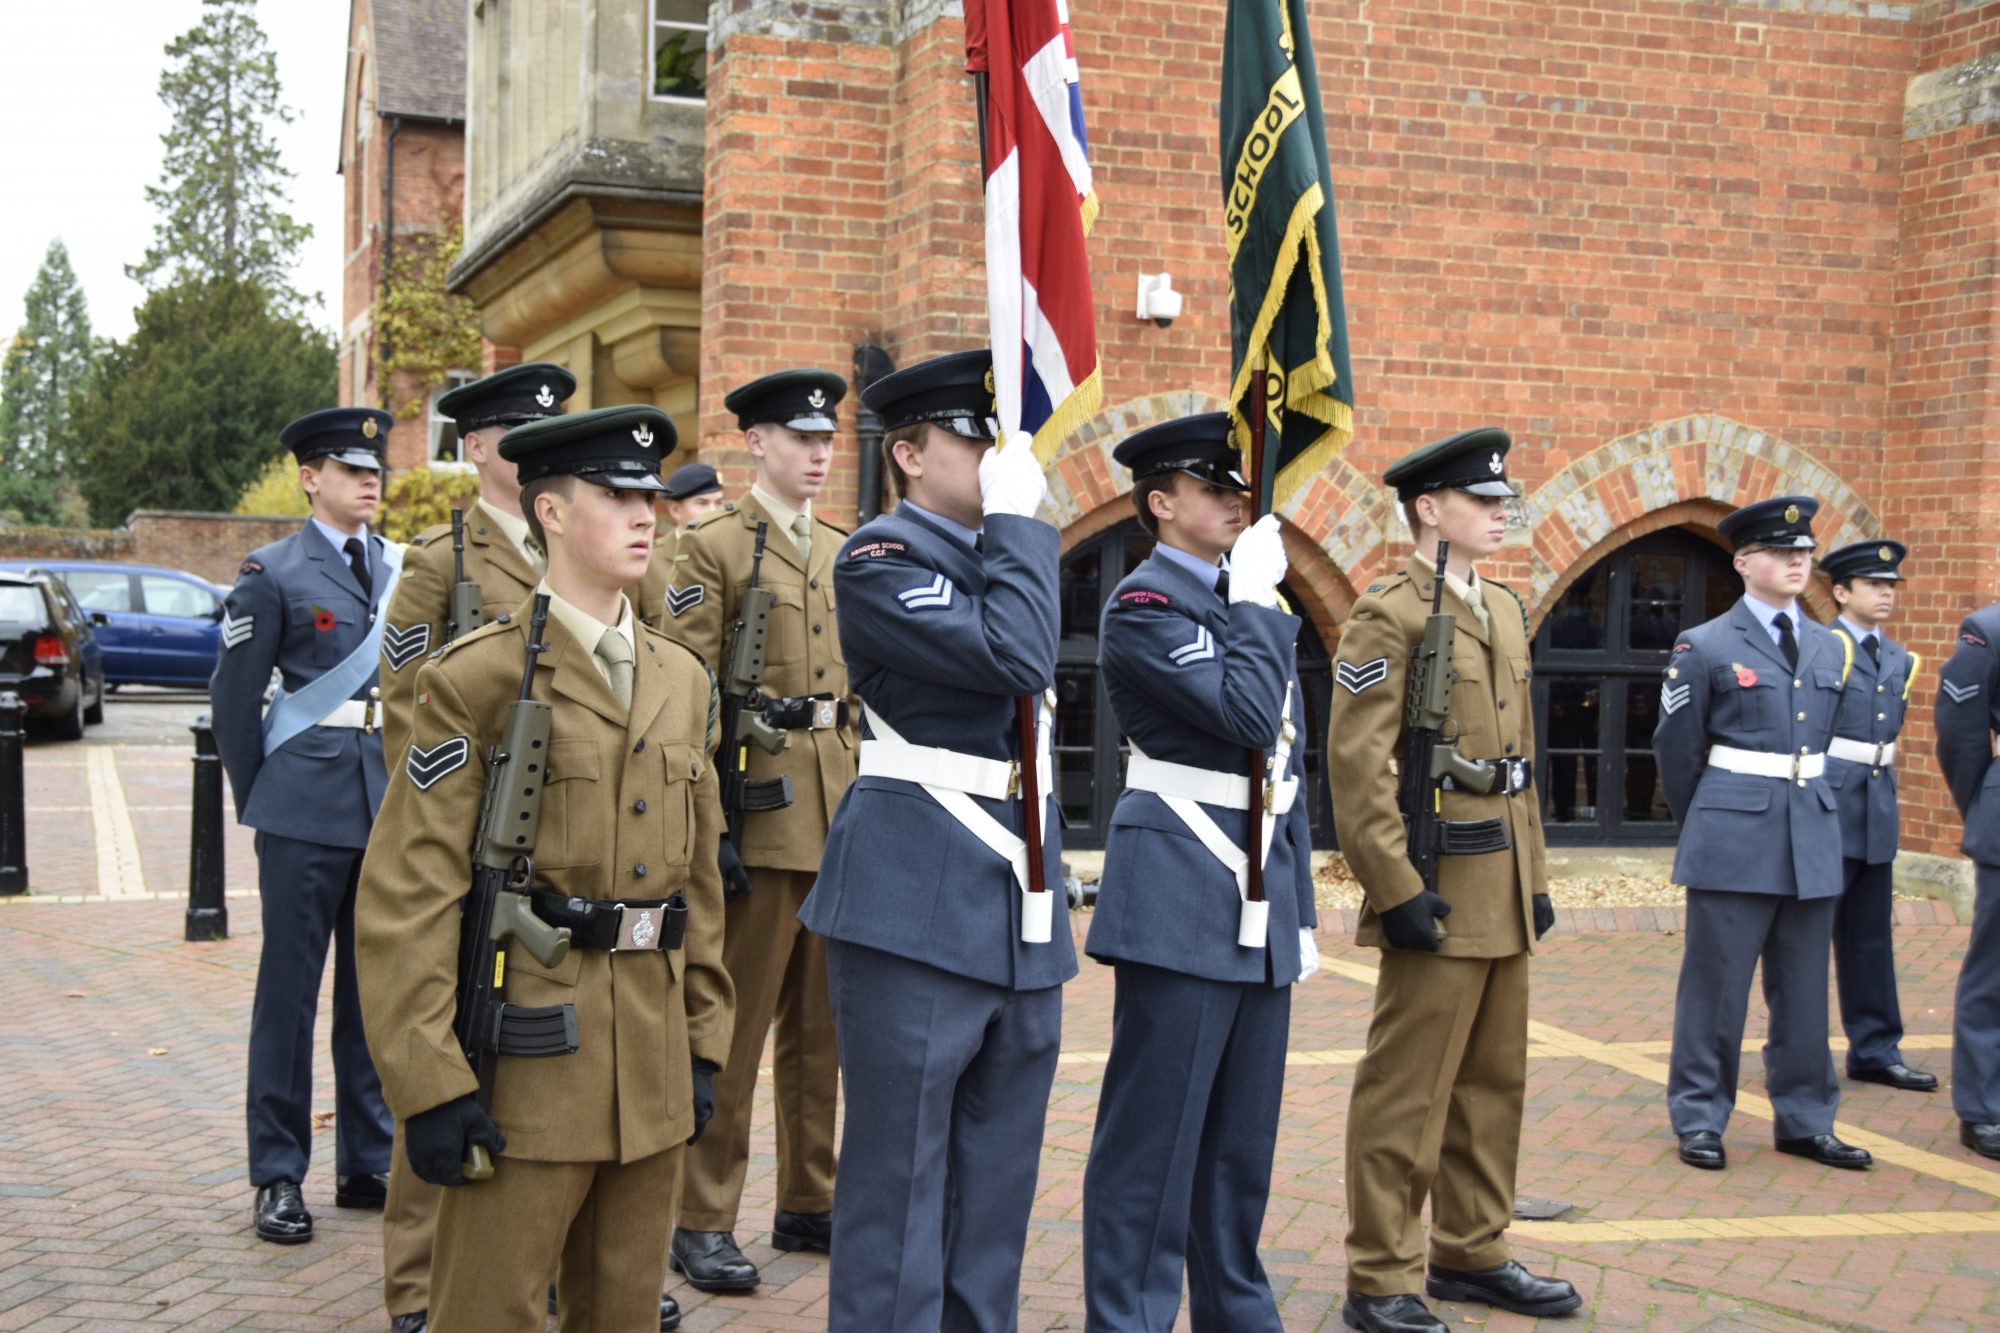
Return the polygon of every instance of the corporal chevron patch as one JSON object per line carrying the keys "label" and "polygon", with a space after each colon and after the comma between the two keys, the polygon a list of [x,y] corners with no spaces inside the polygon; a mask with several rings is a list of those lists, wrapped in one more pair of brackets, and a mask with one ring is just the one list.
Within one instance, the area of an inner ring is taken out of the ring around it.
{"label": "corporal chevron patch", "polygon": [[930,583],[906,590],[897,595],[907,610],[913,611],[930,608],[949,608],[953,599],[956,588],[943,573],[939,573]]}
{"label": "corporal chevron patch", "polygon": [[1691,696],[1691,683],[1683,683],[1676,685],[1662,683],[1660,702],[1664,712],[1671,715],[1690,702]]}
{"label": "corporal chevron patch", "polygon": [[1961,686],[1949,680],[1940,680],[1940,687],[1954,703],[1964,704],[1980,694],[1981,684],[1976,682]]}
{"label": "corporal chevron patch", "polygon": [[469,738],[463,735],[450,737],[428,750],[412,745],[406,760],[406,772],[412,782],[420,791],[426,790],[447,775],[465,765],[469,757]]}
{"label": "corporal chevron patch", "polygon": [[254,635],[256,617],[252,614],[239,618],[232,616],[225,605],[221,628],[221,637],[225,649],[232,649],[251,639]]}
{"label": "corporal chevron patch", "polygon": [[1388,657],[1384,656],[1358,664],[1340,661],[1336,663],[1336,683],[1356,696],[1365,690],[1381,683],[1387,678]]}
{"label": "corporal chevron patch", "polygon": [[432,628],[428,622],[420,622],[403,627],[385,623],[382,641],[383,653],[392,671],[399,672],[403,666],[428,652]]}
{"label": "corporal chevron patch", "polygon": [[1213,659],[1217,654],[1211,633],[1204,627],[1198,627],[1194,640],[1169,651],[1167,655],[1177,666],[1184,667],[1200,661]]}
{"label": "corporal chevron patch", "polygon": [[695,584],[684,588],[668,588],[665,595],[665,602],[668,613],[677,618],[701,604],[705,598],[705,584]]}

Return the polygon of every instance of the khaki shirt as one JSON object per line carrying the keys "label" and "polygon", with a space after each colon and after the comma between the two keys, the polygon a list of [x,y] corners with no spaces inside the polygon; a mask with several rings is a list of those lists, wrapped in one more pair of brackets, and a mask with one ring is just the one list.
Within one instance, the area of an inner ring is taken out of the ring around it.
{"label": "khaki shirt", "polygon": [[[726,671],[730,634],[749,583],[758,521],[769,524],[757,584],[774,594],[762,691],[772,697],[827,695],[846,699],[850,691],[836,618],[833,566],[846,534],[815,517],[809,570],[799,555],[792,537],[753,495],[682,533],[663,631],[702,657],[721,677]],[[775,756],[750,745],[748,776],[753,781],[789,775],[794,799],[789,808],[747,814],[740,842],[745,865],[788,870],[817,870],[831,817],[856,773],[858,745],[852,718],[846,728],[789,732],[786,747]]]}
{"label": "khaki shirt", "polygon": [[[1423,886],[1407,855],[1405,828],[1396,804],[1398,764],[1405,748],[1404,703],[1410,651],[1422,641],[1436,575],[1414,557],[1401,572],[1368,588],[1341,630],[1329,717],[1328,768],[1339,845],[1367,895],[1356,940],[1365,947],[1385,944],[1376,916],[1416,896]],[[1508,830],[1511,850],[1479,855],[1438,857],[1438,892],[1452,904],[1442,951],[1447,956],[1502,957],[1532,949],[1532,896],[1546,891],[1546,857],[1537,793],[1532,787],[1510,796],[1444,791],[1443,816],[1454,822],[1502,817]],[[1487,613],[1485,630],[1456,591],[1448,591],[1443,606],[1456,615],[1450,726],[1458,732],[1458,753],[1479,760],[1534,756],[1529,648],[1522,607],[1510,590],[1483,579],[1476,589]],[[1364,682],[1353,690],[1343,680]]]}
{"label": "khaki shirt", "polygon": [[[712,687],[701,664],[653,630],[638,628],[632,709],[619,707],[591,654],[552,616],[534,674],[533,697],[552,704],[552,730],[533,881],[536,888],[594,900],[686,898],[690,910],[680,950],[608,952],[573,948],[559,966],[544,969],[520,947],[507,950],[507,999],[525,1006],[575,1004],[579,1038],[576,1054],[543,1059],[499,1058],[491,1114],[507,1141],[506,1156],[548,1161],[637,1160],[682,1143],[693,1130],[691,1057],[723,1063],[730,1044],[735,995],[721,962],[723,907],[716,853],[722,825],[713,759]],[[410,756],[424,761],[420,788],[405,763],[394,770],[363,867],[356,909],[357,969],[370,1046],[389,1106],[401,1120],[475,1090],[477,1082],[452,1033],[460,906],[472,879],[470,851],[491,755],[522,679],[529,607],[523,602],[417,670]]]}

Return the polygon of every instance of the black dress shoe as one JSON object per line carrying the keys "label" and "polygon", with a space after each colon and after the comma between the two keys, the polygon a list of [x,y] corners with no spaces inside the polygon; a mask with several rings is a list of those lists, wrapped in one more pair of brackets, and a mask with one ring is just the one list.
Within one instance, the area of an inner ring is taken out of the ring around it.
{"label": "black dress shoe", "polygon": [[1865,1150],[1848,1145],[1829,1133],[1793,1139],[1775,1138],[1775,1148],[1782,1153],[1805,1157],[1827,1166],[1845,1169],[1864,1170],[1872,1166],[1872,1155]]}
{"label": "black dress shoe", "polygon": [[775,1215],[770,1244],[779,1251],[794,1252],[813,1250],[830,1254],[832,1226],[832,1212],[804,1213],[778,1210]]}
{"label": "black dress shoe", "polygon": [[390,1325],[391,1333],[427,1333],[427,1310],[404,1315],[392,1316]]}
{"label": "black dress shoe", "polygon": [[376,1173],[336,1176],[335,1205],[340,1208],[378,1210],[385,1206],[389,1180],[388,1173]]}
{"label": "black dress shoe", "polygon": [[1984,1157],[2000,1160],[2000,1123],[1983,1124],[1961,1121],[1959,1135],[1962,1144]]}
{"label": "black dress shoe", "polygon": [[1418,1295],[1400,1294],[1392,1296],[1369,1296],[1349,1292],[1342,1309],[1342,1319],[1347,1327],[1369,1333],[1420,1333],[1448,1328],[1446,1324],[1434,1314]]}
{"label": "black dress shoe", "polygon": [[279,1181],[258,1190],[254,1208],[255,1232],[259,1239],[276,1244],[299,1244],[313,1239],[314,1221],[305,1206],[298,1184],[287,1181]]}
{"label": "black dress shoe", "polygon": [[702,1292],[731,1292],[749,1290],[759,1285],[760,1277],[757,1267],[745,1258],[730,1232],[698,1232],[676,1228],[671,1241],[669,1258],[672,1269],[685,1275],[692,1286]]}
{"label": "black dress shoe", "polygon": [[1572,1284],[1566,1281],[1534,1275],[1517,1262],[1511,1260],[1497,1267],[1472,1271],[1451,1270],[1433,1264],[1429,1268],[1425,1291],[1435,1300],[1477,1302],[1522,1315],[1541,1316],[1567,1315],[1578,1309],[1583,1301]]}
{"label": "black dress shoe", "polygon": [[1727,1166],[1726,1154],[1720,1134],[1712,1131],[1697,1131],[1679,1135],[1679,1157],[1684,1164],[1701,1169],[1720,1170]]}
{"label": "black dress shoe", "polygon": [[1878,1068],[1863,1070],[1849,1068],[1848,1077],[1859,1081],[1881,1084],[1898,1090],[1932,1092],[1938,1090],[1939,1082],[1936,1076],[1930,1073],[1913,1069],[1899,1061]]}

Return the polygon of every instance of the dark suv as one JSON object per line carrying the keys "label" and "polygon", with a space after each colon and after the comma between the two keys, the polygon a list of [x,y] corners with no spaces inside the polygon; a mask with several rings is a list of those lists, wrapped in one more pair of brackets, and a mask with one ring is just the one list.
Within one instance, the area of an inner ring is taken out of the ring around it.
{"label": "dark suv", "polygon": [[86,724],[103,721],[105,686],[103,651],[93,632],[93,622],[104,618],[84,613],[66,586],[52,578],[0,571],[0,691],[12,691],[24,699],[29,717],[50,719],[56,737],[80,740]]}

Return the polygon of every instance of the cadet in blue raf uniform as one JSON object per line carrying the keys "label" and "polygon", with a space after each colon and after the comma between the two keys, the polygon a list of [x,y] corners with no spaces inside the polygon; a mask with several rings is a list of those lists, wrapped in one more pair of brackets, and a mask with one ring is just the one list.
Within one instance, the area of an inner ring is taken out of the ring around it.
{"label": "cadet in blue raf uniform", "polygon": [[1673,1030],[1667,1102],[1683,1163],[1708,1170],[1726,1166],[1722,1136],[1734,1104],[1750,982],[1760,960],[1771,1029],[1765,1048],[1766,1085],[1776,1111],[1776,1148],[1830,1166],[1862,1170],[1872,1164],[1870,1153],[1843,1143],[1832,1132],[1840,1094],[1827,1041],[1827,963],[1833,918],[1842,883],[1840,820],[1823,769],[1848,670],[1842,644],[1830,631],[1803,616],[1797,600],[1812,571],[1814,499],[1788,495],[1738,509],[1719,523],[1747,593],[1726,615],[1679,634],[1663,678],[1654,745],[1666,799],[1681,830],[1673,879],[1687,888],[1686,933]]}
{"label": "cadet in blue raf uniform", "polygon": [[1841,639],[1851,667],[1828,754],[1826,777],[1838,801],[1842,838],[1844,888],[1834,913],[1833,946],[1842,1023],[1848,1039],[1847,1076],[1904,1090],[1936,1091],[1937,1077],[1905,1065],[1900,1049],[1903,1027],[1894,972],[1892,905],[1893,868],[1899,837],[1896,770],[1898,737],[1920,662],[1882,631],[1894,608],[1906,547],[1893,541],[1864,541],[1833,550],[1821,563],[1841,611],[1831,628]]}
{"label": "cadet in blue raf uniform", "polygon": [[[1305,805],[1295,649],[1300,620],[1280,607],[1277,585],[1288,565],[1274,516],[1246,526],[1246,490],[1225,413],[1209,413],[1158,425],[1129,437],[1113,454],[1134,476],[1133,500],[1141,525],[1159,540],[1152,554],[1117,587],[1103,614],[1099,657],[1111,705],[1132,748],[1126,786],[1113,816],[1087,953],[1116,969],[1114,1032],[1084,1184],[1084,1266],[1089,1330],[1167,1333],[1175,1325],[1187,1262],[1193,1329],[1226,1333],[1282,1332],[1282,1324],[1256,1249],[1268,1194],[1283,1085],[1292,983],[1317,968],[1308,820]],[[1246,901],[1248,829],[1253,793],[1262,827],[1264,903]],[[1267,781],[1252,785],[1244,764],[1251,749],[1265,754]]]}
{"label": "cadet in blue raf uniform", "polygon": [[[880,379],[863,396],[883,419],[886,462],[902,504],[845,541],[834,571],[848,678],[866,706],[858,776],[834,814],[817,880],[799,917],[827,940],[828,975],[847,1103],[835,1198],[828,1323],[832,1333],[953,1333],[1016,1327],[1019,1277],[1061,1027],[1061,985],[1078,970],[1066,915],[1060,911],[1059,817],[1048,777],[1049,709],[1037,707],[1036,754],[1020,754],[1014,725],[1018,698],[1045,700],[1053,681],[1059,628],[1057,530],[1036,518],[1047,484],[1025,441],[997,451],[989,355],[984,350],[941,357]],[[1040,775],[1042,847],[1027,846],[1018,765],[1032,762]],[[1029,857],[1039,855],[1048,889],[1029,894]]]}
{"label": "cadet in blue raf uniform", "polygon": [[[336,945],[332,1042],[336,1089],[336,1206],[380,1209],[386,1194],[393,1126],[365,1041],[355,978],[353,911],[361,860],[387,783],[374,699],[381,632],[380,616],[399,578],[400,550],[367,530],[380,502],[384,442],[394,418],[375,409],[340,408],[312,413],[286,426],[280,440],[294,453],[313,514],[298,533],[250,553],[224,604],[219,659],[210,684],[214,730],[240,822],[256,830],[263,940],[251,1019],[246,1107],[255,1232],[262,1240],[291,1245],[311,1239],[314,1223],[299,1191],[310,1163],[313,1032],[329,939]],[[282,684],[266,713],[262,699],[276,667]]]}
{"label": "cadet in blue raf uniform", "polygon": [[1952,1093],[1962,1143],[1986,1158],[2000,1159],[2000,783],[1992,745],[2000,728],[2000,603],[1976,612],[1962,623],[1953,655],[1942,668],[1934,715],[1938,761],[1965,823],[1962,850],[1975,863],[1976,891],[1974,921],[1957,988],[1953,1025]]}

